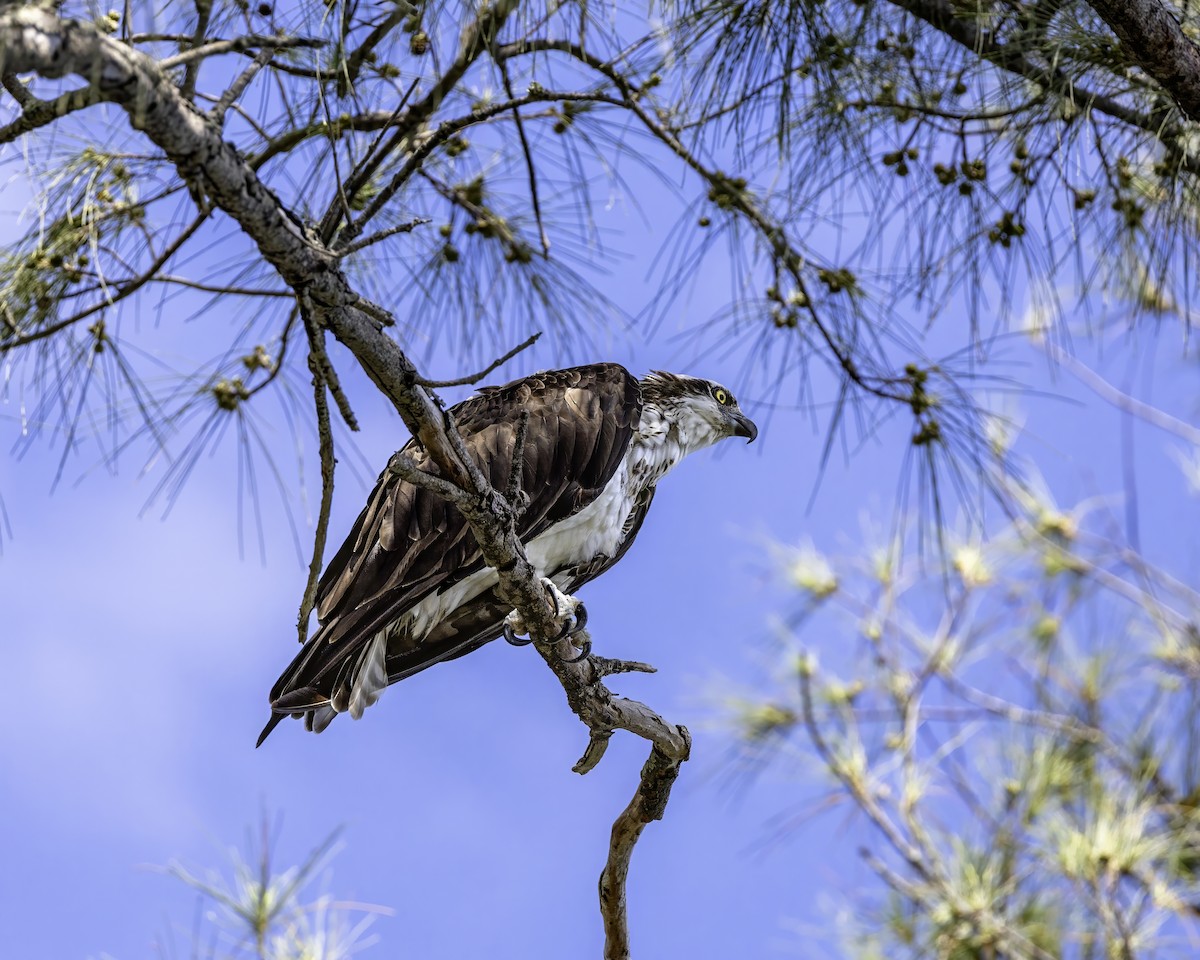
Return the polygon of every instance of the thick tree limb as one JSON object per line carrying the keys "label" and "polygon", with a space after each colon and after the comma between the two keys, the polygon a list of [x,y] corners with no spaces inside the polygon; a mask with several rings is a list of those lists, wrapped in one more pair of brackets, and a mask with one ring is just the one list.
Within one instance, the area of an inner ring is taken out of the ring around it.
{"label": "thick tree limb", "polygon": [[1110,27],[1139,66],[1167,92],[1186,116],[1193,120],[1200,120],[1200,48],[1184,34],[1179,22],[1160,0],[1086,0],[1089,4]]}
{"label": "thick tree limb", "polygon": [[488,563],[501,568],[503,587],[533,629],[552,636],[556,625],[552,612],[517,539],[499,523],[484,519],[495,496],[474,464],[462,462],[448,437],[446,413],[431,392],[417,386],[418,374],[410,360],[370,316],[356,305],[361,299],[339,267],[338,258],[312,237],[260,180],[233,146],[224,142],[216,125],[184,98],[154,60],[101,33],[91,24],[61,20],[43,9],[24,8],[0,14],[0,73],[36,72],[55,79],[72,73],[88,80],[98,97],[125,108],[132,124],[164,151],[184,180],[237,222],[289,286],[309,295],[319,318],[351,351],[377,386],[390,398],[413,433],[434,458],[444,475],[472,498],[467,513]]}
{"label": "thick tree limb", "polygon": [[70,113],[80,110],[99,102],[91,87],[84,87],[61,94],[53,100],[41,100],[28,95],[22,105],[24,110],[16,119],[0,128],[0,144],[8,143],[27,133],[51,123]]}
{"label": "thick tree limb", "polygon": [[[1162,116],[1137,110],[1112,97],[1084,88],[1062,73],[1049,70],[1029,59],[1018,45],[1003,43],[972,20],[958,17],[954,6],[947,0],[888,0],[894,5],[907,11],[971,52],[999,68],[1036,83],[1079,106],[1106,115],[1145,132],[1166,143],[1174,144],[1180,133],[1177,125],[1165,124]],[[1200,160],[1189,154],[1181,158],[1184,169],[1193,174],[1200,174]],[[1127,0],[1114,0],[1114,5],[1121,7]]]}
{"label": "thick tree limb", "polygon": [[[604,677],[619,672],[654,672],[649,665],[590,656],[580,663],[564,662],[550,645],[539,644],[537,648],[563,685],[571,708],[589,728],[589,741],[586,751],[572,769],[584,775],[600,762],[614,729],[623,729],[649,740],[652,746],[631,802],[613,823],[608,856],[599,881],[599,896],[605,931],[605,960],[628,960],[630,954],[626,906],[626,883],[632,852],[646,824],[663,817],[672,786],[690,753],[691,739],[686,727],[670,724],[642,703],[613,695],[602,682]],[[588,638],[575,635],[571,640],[576,646]]]}
{"label": "thick tree limb", "polygon": [[14,98],[23,109],[27,108],[37,103],[37,99],[30,92],[15,74],[5,72],[0,78],[0,83]]}
{"label": "thick tree limb", "polygon": [[[626,881],[633,849],[646,825],[663,817],[673,784],[678,775],[680,764],[688,757],[668,757],[655,746],[642,769],[638,789],[630,803],[614,823],[611,834],[608,859],[599,881],[599,894],[606,935],[604,960],[627,960],[630,956],[626,904]],[[678,728],[683,734],[686,739],[686,729]]]}

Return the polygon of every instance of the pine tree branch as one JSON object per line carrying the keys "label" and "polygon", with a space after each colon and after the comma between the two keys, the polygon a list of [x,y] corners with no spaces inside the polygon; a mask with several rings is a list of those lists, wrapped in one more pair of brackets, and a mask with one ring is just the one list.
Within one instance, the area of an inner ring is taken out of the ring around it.
{"label": "pine tree branch", "polygon": [[13,74],[5,72],[0,78],[0,83],[17,101],[24,110],[35,105],[38,101],[19,78]]}
{"label": "pine tree branch", "polygon": [[[365,159],[348,177],[345,186],[346,196],[353,198],[371,179],[386,160],[432,116],[478,58],[494,44],[508,17],[519,6],[519,0],[498,0],[492,5],[483,5],[479,16],[462,31],[458,54],[424,97],[409,108],[394,124],[399,128],[390,141]],[[319,233],[328,243],[332,240],[341,221],[341,207],[331,206],[322,220]],[[350,241],[356,237],[369,216],[357,220],[357,230],[350,235]]]}
{"label": "pine tree branch", "polygon": [[226,40],[214,41],[157,62],[161,70],[184,65],[192,66],[209,57],[233,53],[240,53],[253,50],[274,49],[312,48],[323,46],[325,41],[310,38],[256,35],[249,35]]}
{"label": "pine tree branch", "polygon": [[1139,66],[1165,90],[1189,119],[1200,120],[1200,47],[1185,35],[1179,22],[1160,0],[1086,0],[1114,32]]}
{"label": "pine tree branch", "polygon": [[28,96],[22,104],[23,110],[16,119],[0,128],[0,144],[10,143],[23,135],[53,122],[69,114],[93,105],[99,101],[91,87],[82,87],[62,94],[52,100],[43,100]]}
{"label": "pine tree branch", "polygon": [[630,956],[626,903],[626,884],[632,852],[646,825],[663,817],[672,786],[677,778],[681,763],[688,757],[671,757],[664,754],[655,745],[642,769],[638,788],[629,804],[613,824],[608,859],[599,881],[599,892],[606,937],[603,960],[627,960]]}
{"label": "pine tree branch", "polygon": [[[1164,123],[1163,115],[1143,112],[1126,105],[1114,98],[1082,86],[1060,71],[1047,69],[1029,59],[1016,44],[1004,44],[974,21],[957,16],[956,8],[947,0],[888,0],[893,4],[928,24],[970,52],[999,68],[1033,82],[1085,110],[1093,110],[1147,133],[1166,144],[1174,146],[1182,133],[1178,124]],[[1200,176],[1200,160],[1190,154],[1180,157],[1184,170]],[[1125,0],[1117,0],[1118,6]]]}
{"label": "pine tree branch", "polygon": [[[197,18],[195,30],[190,45],[193,50],[202,47],[208,27],[212,10],[212,0],[194,0]],[[194,98],[198,73],[202,60],[198,58],[188,62],[181,88],[182,95],[189,100]]]}
{"label": "pine tree branch", "polygon": [[0,13],[0,72],[36,72],[55,79],[72,73],[90,81],[98,97],[126,109],[132,123],[162,149],[188,184],[237,222],[290,287],[310,297],[318,320],[349,348],[376,385],[389,397],[414,435],[436,460],[443,475],[463,491],[461,503],[488,563],[501,571],[502,590],[534,630],[547,637],[557,633],[557,621],[520,543],[504,520],[505,509],[474,463],[462,459],[447,433],[451,420],[434,394],[418,385],[419,374],[410,360],[372,317],[358,306],[361,299],[340,267],[338,257],[319,243],[263,184],[233,146],[223,141],[219,129],[188,101],[154,60],[101,33],[91,24],[66,20],[34,7]]}
{"label": "pine tree branch", "polygon": [[255,57],[251,64],[247,66],[221,96],[210,110],[210,115],[215,123],[223,126],[226,112],[242,95],[246,89],[263,67],[270,63],[276,52],[276,48],[270,47],[264,47]]}
{"label": "pine tree branch", "polygon": [[346,59],[345,66],[338,76],[339,95],[344,97],[352,90],[364,64],[381,42],[408,16],[413,14],[414,8],[407,2],[397,2],[392,9],[371,31],[364,40]]}
{"label": "pine tree branch", "polygon": [[[685,728],[668,723],[643,704],[614,696],[603,684],[605,661],[563,663],[545,640],[558,635],[561,625],[514,529],[514,509],[490,484],[467,454],[448,411],[422,381],[415,366],[395,341],[383,333],[387,311],[364,302],[340,267],[341,260],[260,182],[251,164],[222,139],[220,128],[183,96],[164,70],[152,59],[85,23],[62,20],[44,9],[25,8],[0,12],[0,72],[35,72],[54,79],[73,74],[87,80],[98,99],[116,104],[128,113],[131,124],[162,149],[188,186],[238,223],[301,302],[312,305],[313,321],[332,332],[351,352],[375,384],[388,397],[438,469],[442,492],[465,515],[486,563],[498,572],[498,594],[518,611],[564,689],[570,707],[590,729],[592,742],[622,728],[653,744],[635,799],[616,822],[601,891],[609,957],[628,957],[628,937],[624,907],[624,880],[634,844],[646,823],[661,816],[680,765],[687,757],[691,741]],[[461,60],[467,63],[493,38],[503,13],[492,19],[488,30],[467,31]],[[507,14],[516,4],[506,1],[495,8]]]}

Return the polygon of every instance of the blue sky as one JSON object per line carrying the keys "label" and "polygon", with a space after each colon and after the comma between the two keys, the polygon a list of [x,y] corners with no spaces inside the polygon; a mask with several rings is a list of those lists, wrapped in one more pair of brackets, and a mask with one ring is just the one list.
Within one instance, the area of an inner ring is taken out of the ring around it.
{"label": "blue sky", "polygon": [[[569,771],[587,741],[553,677],[532,651],[498,644],[394,686],[358,724],[341,719],[319,738],[288,722],[255,752],[270,685],[295,651],[294,618],[304,575],[272,488],[263,495],[267,563],[260,562],[249,522],[245,556],[239,556],[235,447],[202,459],[167,520],[142,509],[162,472],[129,455],[111,477],[86,445],[51,494],[60,449],[41,441],[23,458],[0,452],[0,490],[12,529],[0,557],[0,632],[9,700],[1,735],[0,934],[11,956],[138,959],[171,927],[182,943],[192,922],[195,895],[156,868],[176,860],[197,871],[220,866],[265,809],[283,817],[277,862],[291,863],[340,825],[345,842],[326,884],[338,897],[392,908],[373,928],[382,942],[366,956],[594,956],[601,938],[594,891],[612,819],[627,804],[646,750],[641,742],[617,735],[600,767],[583,779]],[[638,543],[621,565],[585,590],[597,651],[657,664],[656,676],[619,678],[610,685],[692,728],[696,744],[662,823],[650,825],[635,853],[629,891],[631,932],[638,956],[818,956],[836,953],[836,916],[868,874],[855,853],[866,832],[854,819],[835,811],[777,835],[774,821],[821,787],[815,762],[801,753],[769,769],[754,783],[729,779],[729,739],[713,700],[758,682],[768,655],[768,622],[790,599],[770,569],[767,539],[793,543],[806,536],[831,553],[853,550],[865,515],[886,524],[894,510],[908,423],[897,421],[847,460],[835,453],[809,511],[823,436],[806,410],[766,408],[775,396],[763,382],[739,384],[737,357],[704,356],[686,332],[729,302],[729,278],[714,267],[674,299],[666,324],[648,338],[637,328],[600,334],[590,350],[548,342],[510,362],[492,381],[550,366],[613,358],[639,372],[659,367],[723,380],[763,428],[753,447],[733,441],[691,458],[665,480]],[[1018,338],[1000,353],[1006,373],[1034,391],[1015,400],[1026,431],[1022,442],[1062,501],[1121,492],[1121,418]],[[1194,423],[1195,368],[1174,325],[1129,333],[1113,309],[1111,333],[1080,343],[1080,354],[1106,376]],[[1194,584],[1197,568],[1197,506],[1162,434],[1132,425],[1143,546],[1150,556]],[[644,266],[680,206],[663,191],[642,196],[645,220],[619,205],[597,213],[630,254],[600,285],[632,313],[659,291]],[[375,470],[406,437],[396,417],[339,352],[334,355],[364,425],[359,446]],[[330,550],[359,511],[367,490],[343,470],[334,502]],[[226,327],[201,315],[186,335],[216,352]],[[11,389],[0,406],[0,428],[17,439],[20,397]],[[435,377],[462,373],[462,363],[442,349],[426,365]],[[815,400],[831,401],[834,391],[817,377]],[[274,442],[294,460],[288,435],[279,428]],[[951,319],[935,335],[957,343]],[[314,449],[303,447],[311,484]],[[20,205],[5,195],[5,216]]]}
{"label": "blue sky", "polygon": [[[296,859],[340,824],[347,828],[328,888],[340,897],[390,906],[396,914],[376,922],[380,955],[520,957],[593,954],[600,935],[593,892],[610,821],[628,800],[645,747],[618,736],[600,768],[583,779],[569,771],[586,739],[551,675],[530,651],[499,644],[395,686],[360,723],[341,721],[317,738],[288,723],[259,752],[252,749],[270,684],[292,653],[294,612],[303,578],[279,512],[267,509],[268,564],[238,556],[229,455],[204,461],[168,520],[138,517],[150,485],[131,468],[48,491],[58,459],[42,445],[22,460],[4,459],[3,492],[14,531],[0,562],[10,700],[0,756],[6,810],[3,933],[15,955],[144,957],[166,924],[190,927],[194,898],[176,881],[148,867],[178,860],[196,870],[220,864],[265,808],[283,815],[279,862]],[[693,729],[697,742],[664,822],[649,827],[636,853],[630,886],[633,939],[643,955],[814,955],[796,929],[829,933],[840,896],[862,879],[854,821],[835,813],[775,837],[771,819],[811,793],[814,765],[792,760],[750,785],[728,783],[728,736],[715,722],[711,696],[759,677],[769,616],[786,600],[768,576],[763,539],[810,537],[825,550],[842,551],[856,538],[863,513],[888,518],[898,474],[897,447],[867,448],[846,465],[834,460],[811,514],[803,511],[814,481],[819,438],[800,414],[777,412],[758,443],[698,454],[667,479],[637,546],[620,566],[585,591],[599,651],[655,662],[661,673],[612,683]],[[1023,400],[1027,423],[1064,498],[1117,490],[1117,414],[1061,383],[1086,404]],[[1182,514],[1193,524],[1197,511],[1158,436],[1138,427],[1138,462],[1146,547],[1194,573],[1196,548],[1172,535]],[[656,342],[615,345],[611,353],[641,370],[658,365],[724,378],[718,363],[698,370],[683,349]],[[366,457],[379,463],[400,440],[393,415],[361,389]],[[1160,402],[1182,397],[1192,375],[1171,349],[1161,349],[1155,391]],[[335,500],[333,531],[346,530],[365,493],[345,477]]]}

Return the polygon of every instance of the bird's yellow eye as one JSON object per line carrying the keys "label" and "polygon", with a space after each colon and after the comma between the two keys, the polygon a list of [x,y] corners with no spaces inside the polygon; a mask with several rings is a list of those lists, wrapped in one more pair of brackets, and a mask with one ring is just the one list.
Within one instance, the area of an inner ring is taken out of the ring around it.
{"label": "bird's yellow eye", "polygon": [[712,395],[717,402],[723,405],[727,405],[731,402],[731,398],[728,392],[722,388],[718,387],[713,390]]}

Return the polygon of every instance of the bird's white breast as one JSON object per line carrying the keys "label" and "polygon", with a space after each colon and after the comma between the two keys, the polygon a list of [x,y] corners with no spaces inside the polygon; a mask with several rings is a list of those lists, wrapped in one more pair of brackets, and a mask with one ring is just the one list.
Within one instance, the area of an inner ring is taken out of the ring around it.
{"label": "bird's white breast", "polygon": [[[619,547],[623,530],[635,501],[628,487],[630,456],[627,456],[601,494],[583,509],[553,526],[526,544],[526,556],[540,576],[550,576],[574,565],[588,562],[600,555],[613,556]],[[487,568],[469,576],[442,591],[428,595],[408,613],[414,636],[421,638],[448,613],[496,584],[499,579],[493,569]]]}
{"label": "bird's white breast", "polygon": [[577,513],[553,526],[526,545],[527,558],[542,575],[550,575],[566,567],[589,561],[600,555],[613,556],[618,549],[625,523],[633,507],[634,499],[629,489],[629,457],[626,456],[609,482],[598,497]]}

